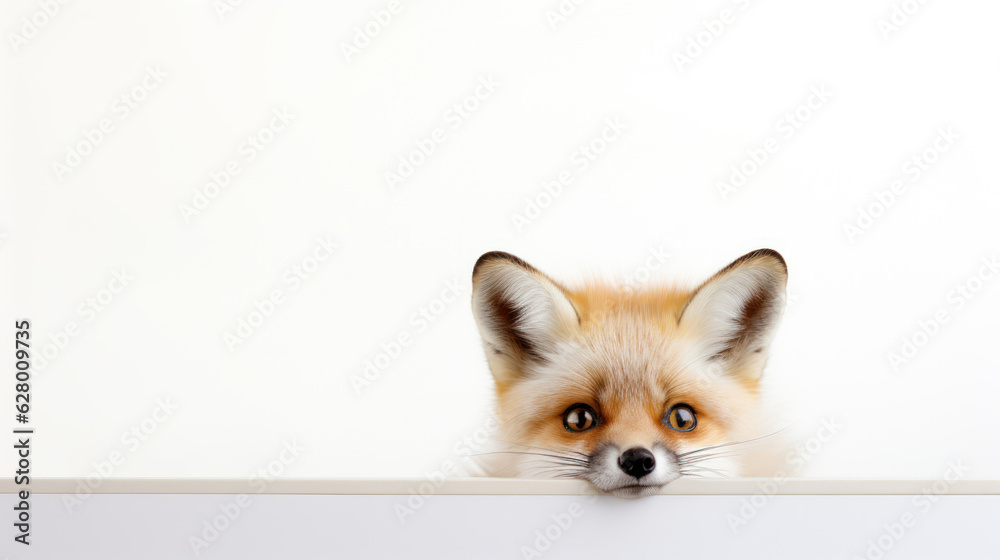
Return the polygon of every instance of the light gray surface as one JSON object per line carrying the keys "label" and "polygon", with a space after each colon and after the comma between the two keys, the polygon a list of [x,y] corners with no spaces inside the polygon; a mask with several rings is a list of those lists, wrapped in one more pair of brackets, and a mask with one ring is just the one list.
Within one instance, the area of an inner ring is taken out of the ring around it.
{"label": "light gray surface", "polygon": [[[943,496],[935,502],[920,496],[658,496],[636,501],[564,495],[508,496],[466,495],[401,496],[321,495],[93,495],[76,501],[52,494],[33,496],[31,546],[18,545],[5,537],[0,554],[20,559],[100,558],[153,560],[163,558],[253,559],[288,558],[304,559],[421,558],[449,559],[565,559],[634,557],[700,559],[745,558],[791,559],[818,558],[996,558],[1000,553],[994,531],[1000,524],[1000,496]],[[12,495],[0,496],[0,510],[11,513]],[[880,540],[889,551],[871,552]],[[911,527],[904,527],[900,520],[911,515]]]}

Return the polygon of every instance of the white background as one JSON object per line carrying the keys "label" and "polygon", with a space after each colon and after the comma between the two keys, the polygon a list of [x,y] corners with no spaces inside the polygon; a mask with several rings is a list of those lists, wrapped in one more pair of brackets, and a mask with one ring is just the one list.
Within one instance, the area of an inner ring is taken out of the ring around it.
{"label": "white background", "polygon": [[[887,31],[899,1],[792,2],[563,2],[566,18],[552,25],[558,2],[407,2],[387,19],[387,2],[245,3],[221,14],[213,1],[70,3],[46,18],[42,2],[4,2],[2,177],[0,212],[0,331],[12,341],[14,318],[29,318],[46,364],[36,363],[32,392],[33,470],[39,476],[248,477],[279,460],[281,476],[418,476],[440,467],[486,425],[492,387],[468,304],[471,266],[485,250],[506,249],[569,284],[591,275],[664,279],[692,285],[750,249],[774,247],[789,261],[791,300],[767,372],[770,391],[788,401],[774,409],[807,439],[827,420],[842,427],[807,460],[807,475],[840,477],[938,477],[954,459],[968,465],[970,478],[1000,477],[1000,360],[996,350],[1000,277],[977,281],[982,262],[998,256],[1000,47],[996,2],[906,4]],[[258,328],[231,350],[225,340],[275,288],[285,296]],[[445,138],[394,190],[385,176],[438,128]],[[735,192],[723,197],[718,186],[770,139],[777,147]],[[339,245],[297,288],[282,279],[328,236]],[[401,334],[412,341],[360,392],[351,381]],[[940,309],[947,317],[908,362],[894,369],[889,360]],[[608,118],[624,123],[625,130],[582,170],[578,150],[600,135]],[[192,217],[183,211],[233,159],[241,170]],[[859,236],[844,231],[896,181],[904,187]],[[13,381],[0,382],[0,418],[13,427]],[[271,141],[248,162],[240,144],[259,134]],[[565,170],[572,179],[553,200],[539,193]],[[525,213],[528,199],[546,206],[520,230],[511,218]],[[927,152],[942,129],[958,136],[945,152]],[[293,115],[282,131],[264,131],[276,109]],[[968,282],[979,290],[959,308],[952,290]],[[114,127],[92,147],[86,143],[104,118]],[[917,176],[907,166],[920,155],[936,160]],[[453,105],[475,106],[455,129]],[[423,308],[436,310],[426,328],[412,317]],[[460,287],[458,299],[438,301],[451,282]],[[789,136],[787,115],[798,110],[800,126]],[[122,268],[130,279],[124,287],[112,279]],[[77,166],[66,153],[88,151]],[[135,96],[127,114],[120,96]]]}

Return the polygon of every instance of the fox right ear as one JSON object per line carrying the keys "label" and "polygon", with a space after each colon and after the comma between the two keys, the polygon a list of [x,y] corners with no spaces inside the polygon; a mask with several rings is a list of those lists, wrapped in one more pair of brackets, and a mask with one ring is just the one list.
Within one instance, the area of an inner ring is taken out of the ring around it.
{"label": "fox right ear", "polygon": [[495,251],[482,255],[475,264],[473,273],[472,308],[494,376],[504,376],[504,370],[511,370],[515,373],[523,373],[527,365],[547,362],[547,354],[554,346],[560,335],[574,329],[579,323],[577,311],[564,290],[541,272],[517,257],[507,253]]}
{"label": "fox right ear", "polygon": [[766,360],[767,350],[782,315],[786,300],[787,266],[780,254],[770,249],[761,249],[744,255],[718,272],[697,289],[680,313],[678,324],[701,330],[703,351],[710,360],[720,359],[733,369],[743,371],[753,379],[759,378]]}

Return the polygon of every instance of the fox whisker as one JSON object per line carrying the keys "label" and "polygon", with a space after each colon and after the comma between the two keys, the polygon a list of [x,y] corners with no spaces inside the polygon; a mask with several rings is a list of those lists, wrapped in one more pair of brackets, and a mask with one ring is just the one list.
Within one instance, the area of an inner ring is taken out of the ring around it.
{"label": "fox whisker", "polygon": [[524,444],[525,443],[517,443],[504,440],[496,440],[509,445],[515,445],[535,449],[549,451],[557,454],[564,453],[571,453],[582,457],[588,460],[590,459],[590,455],[578,451],[566,449],[560,449],[548,447]]}
{"label": "fox whisker", "polygon": [[704,461],[726,458],[740,457],[742,453],[733,451],[735,452],[727,452],[711,453],[707,455],[691,456],[680,458],[678,461],[679,464],[695,464]]}
{"label": "fox whisker", "polygon": [[558,459],[577,464],[584,465],[589,465],[590,461],[573,457],[564,456],[544,453],[512,451],[496,451],[494,452],[489,452],[474,454],[470,456],[480,456],[500,454],[508,454],[546,457]]}
{"label": "fox whisker", "polygon": [[725,478],[731,478],[735,475],[726,471],[720,469],[716,469],[702,466],[689,466],[684,470],[688,472],[701,471],[705,471],[713,473]]}
{"label": "fox whisker", "polygon": [[678,458],[682,458],[715,449],[731,446],[747,444],[761,440],[765,438],[773,436],[789,428],[787,426],[774,432],[761,436],[747,440],[728,442],[716,445],[706,447],[678,454]]}

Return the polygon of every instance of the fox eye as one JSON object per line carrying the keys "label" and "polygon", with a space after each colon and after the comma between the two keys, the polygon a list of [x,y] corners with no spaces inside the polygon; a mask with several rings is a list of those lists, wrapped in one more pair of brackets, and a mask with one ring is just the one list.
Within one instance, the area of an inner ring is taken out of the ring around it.
{"label": "fox eye", "polygon": [[597,425],[597,415],[593,408],[588,405],[581,403],[577,403],[567,408],[563,415],[563,421],[566,429],[573,432],[583,432],[588,430]]}
{"label": "fox eye", "polygon": [[664,416],[663,423],[667,425],[674,430],[681,432],[687,432],[692,430],[696,427],[697,423],[696,415],[691,407],[685,404],[676,404],[670,408]]}

